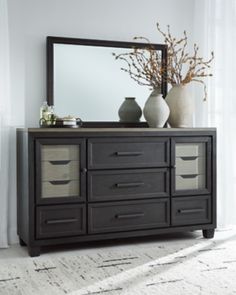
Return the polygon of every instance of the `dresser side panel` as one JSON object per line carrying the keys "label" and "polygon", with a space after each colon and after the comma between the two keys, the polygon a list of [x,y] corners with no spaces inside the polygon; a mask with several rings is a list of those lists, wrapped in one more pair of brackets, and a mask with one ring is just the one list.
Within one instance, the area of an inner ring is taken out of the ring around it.
{"label": "dresser side panel", "polygon": [[20,238],[26,243],[28,243],[29,237],[29,193],[28,162],[28,133],[20,130],[18,130],[17,133],[17,226],[18,230],[17,232]]}

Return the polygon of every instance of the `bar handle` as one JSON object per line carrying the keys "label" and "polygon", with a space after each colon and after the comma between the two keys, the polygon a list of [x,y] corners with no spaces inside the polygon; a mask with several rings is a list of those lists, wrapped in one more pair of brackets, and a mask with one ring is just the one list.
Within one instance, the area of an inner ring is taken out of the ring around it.
{"label": "bar handle", "polygon": [[139,213],[124,214],[117,214],[115,217],[118,219],[129,219],[136,218],[140,218],[144,216],[144,213],[142,212],[137,212]]}
{"label": "bar handle", "polygon": [[72,161],[70,160],[59,160],[57,161],[48,161],[53,165],[65,165],[70,163]]}
{"label": "bar handle", "polygon": [[69,218],[67,219],[63,219],[47,220],[44,222],[47,224],[59,224],[68,223],[72,223],[78,221],[78,219],[74,218]]}
{"label": "bar handle", "polygon": [[195,156],[184,156],[180,157],[180,158],[185,161],[195,160],[199,157]]}
{"label": "bar handle", "polygon": [[178,213],[182,214],[197,213],[198,213],[206,211],[202,208],[197,208],[195,209],[180,209],[179,208]]}
{"label": "bar handle", "polygon": [[142,182],[133,182],[129,183],[118,183],[114,185],[118,188],[125,188],[136,187],[140,187],[144,185],[144,183]]}
{"label": "bar handle", "polygon": [[48,181],[53,185],[63,185],[67,184],[71,182],[71,180],[56,180],[54,181]]}
{"label": "bar handle", "polygon": [[116,152],[115,154],[118,156],[136,156],[143,155],[143,152],[141,151],[129,151],[125,152]]}
{"label": "bar handle", "polygon": [[197,174],[189,174],[187,175],[180,175],[182,178],[187,179],[195,178],[199,175]]}

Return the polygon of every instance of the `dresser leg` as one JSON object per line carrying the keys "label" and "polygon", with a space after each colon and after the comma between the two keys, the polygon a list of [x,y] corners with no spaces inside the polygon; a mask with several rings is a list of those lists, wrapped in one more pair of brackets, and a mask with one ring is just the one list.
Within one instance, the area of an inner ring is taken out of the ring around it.
{"label": "dresser leg", "polygon": [[202,230],[204,238],[210,239],[214,237],[215,229],[206,229]]}
{"label": "dresser leg", "polygon": [[20,246],[26,246],[26,243],[20,238],[19,237],[19,242]]}
{"label": "dresser leg", "polygon": [[40,247],[28,247],[28,252],[31,257],[41,256],[40,255]]}

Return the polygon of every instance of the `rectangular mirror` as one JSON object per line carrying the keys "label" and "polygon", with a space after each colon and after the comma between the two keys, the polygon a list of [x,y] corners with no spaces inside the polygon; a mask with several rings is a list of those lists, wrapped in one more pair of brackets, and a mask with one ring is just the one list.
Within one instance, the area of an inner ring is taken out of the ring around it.
{"label": "rectangular mirror", "polygon": [[[120,60],[116,60],[113,54],[129,53],[135,48],[145,48],[150,45],[159,52],[164,67],[167,56],[167,49],[166,45],[131,42],[105,41],[95,40],[55,37],[47,37],[47,100],[49,105],[54,105],[56,114],[61,117],[69,115],[79,117],[84,121],[100,122],[104,121],[119,122],[118,109],[123,102],[125,97],[136,97],[136,100],[142,109],[151,92],[150,88],[146,86],[141,86],[130,78],[129,74],[120,69],[124,65]],[[163,79],[162,84],[162,91],[164,97],[167,91],[167,84]],[[145,121],[142,116],[141,121]]]}

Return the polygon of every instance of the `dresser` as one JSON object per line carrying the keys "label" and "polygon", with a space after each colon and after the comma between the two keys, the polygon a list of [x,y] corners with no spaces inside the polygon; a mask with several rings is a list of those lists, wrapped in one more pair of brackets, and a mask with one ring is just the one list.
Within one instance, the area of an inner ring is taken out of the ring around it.
{"label": "dresser", "polygon": [[21,245],[27,245],[30,256],[38,256],[42,247],[50,245],[67,244],[120,238],[156,235],[162,233],[166,233],[197,230],[202,230],[204,238],[213,238],[216,225],[216,130],[212,128],[177,129],[127,128],[30,128],[17,130],[17,209],[18,233]]}

